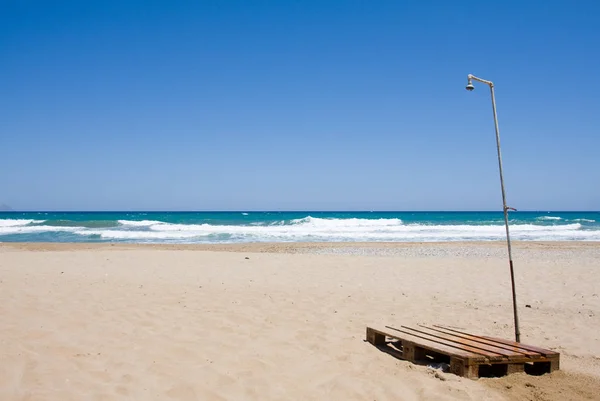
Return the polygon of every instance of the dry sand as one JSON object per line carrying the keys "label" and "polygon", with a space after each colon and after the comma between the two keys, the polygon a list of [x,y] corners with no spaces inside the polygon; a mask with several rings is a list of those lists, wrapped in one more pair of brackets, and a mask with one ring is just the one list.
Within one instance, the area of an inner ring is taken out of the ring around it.
{"label": "dry sand", "polygon": [[509,338],[513,336],[511,298],[505,248],[503,243],[459,243],[455,244],[260,244],[229,246],[154,246],[67,244],[0,244],[0,400],[305,400],[583,400],[600,399],[600,243],[517,243],[514,252],[522,341],[561,352],[561,371],[539,377],[517,374],[502,378],[469,380],[397,359],[364,342],[366,324],[446,324],[472,332]]}

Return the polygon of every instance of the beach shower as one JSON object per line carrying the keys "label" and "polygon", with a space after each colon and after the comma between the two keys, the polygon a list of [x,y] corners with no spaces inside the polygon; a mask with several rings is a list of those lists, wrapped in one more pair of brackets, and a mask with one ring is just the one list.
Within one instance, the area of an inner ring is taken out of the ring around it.
{"label": "beach shower", "polygon": [[515,338],[516,342],[520,342],[520,335],[515,286],[514,273],[508,218],[508,211],[516,209],[507,206],[503,174],[503,170],[501,153],[499,129],[497,117],[495,97],[493,82],[479,78],[471,74],[467,74],[468,82],[466,86],[466,91],[473,91],[474,87],[472,81],[474,80],[486,84],[490,87],[492,107],[495,127],[498,161],[501,187],[506,235],[509,260],[511,282],[514,319],[515,333]]}

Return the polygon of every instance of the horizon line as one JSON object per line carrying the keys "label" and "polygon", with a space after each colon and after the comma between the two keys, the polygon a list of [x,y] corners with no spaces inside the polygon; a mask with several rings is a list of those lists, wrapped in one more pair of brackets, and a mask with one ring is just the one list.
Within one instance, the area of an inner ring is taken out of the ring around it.
{"label": "horizon line", "polygon": [[[431,212],[464,213],[474,212],[483,213],[502,213],[502,210],[457,210],[445,209],[437,210],[372,210],[337,210],[333,209],[325,210],[318,210],[282,209],[278,210],[258,209],[245,209],[187,210],[164,210],[160,209],[148,210],[120,210],[116,209],[104,210],[69,210],[65,209],[45,210],[26,209],[24,210],[0,210],[0,213],[245,213],[249,212],[260,213],[427,213]],[[576,209],[568,210],[527,209],[516,210],[510,213],[526,212],[549,213],[570,213],[574,212],[587,213],[598,213],[600,210],[580,210]]]}

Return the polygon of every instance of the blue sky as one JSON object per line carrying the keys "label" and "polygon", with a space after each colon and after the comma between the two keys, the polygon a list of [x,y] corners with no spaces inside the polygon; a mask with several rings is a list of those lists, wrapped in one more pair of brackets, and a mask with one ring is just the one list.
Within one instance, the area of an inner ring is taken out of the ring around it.
{"label": "blue sky", "polygon": [[600,3],[592,1],[469,2],[383,1],[192,1],[163,2],[55,1],[1,1],[0,7],[0,202],[22,210],[357,210],[502,210],[489,90],[480,84],[472,94],[464,90],[468,72],[495,82],[509,205],[525,210],[600,210],[600,137],[597,126],[600,60]]}

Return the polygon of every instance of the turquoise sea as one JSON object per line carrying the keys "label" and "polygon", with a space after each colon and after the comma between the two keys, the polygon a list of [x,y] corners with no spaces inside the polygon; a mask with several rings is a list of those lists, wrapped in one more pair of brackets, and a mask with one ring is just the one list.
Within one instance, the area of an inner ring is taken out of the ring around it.
{"label": "turquoise sea", "polygon": [[[485,241],[506,239],[502,212],[241,212],[0,212],[0,242],[116,242],[139,243],[226,243],[249,242],[309,242],[358,241],[377,242],[381,241],[412,242],[453,241]],[[555,241],[600,241],[600,212],[511,212],[510,217],[511,238],[518,240]]]}

